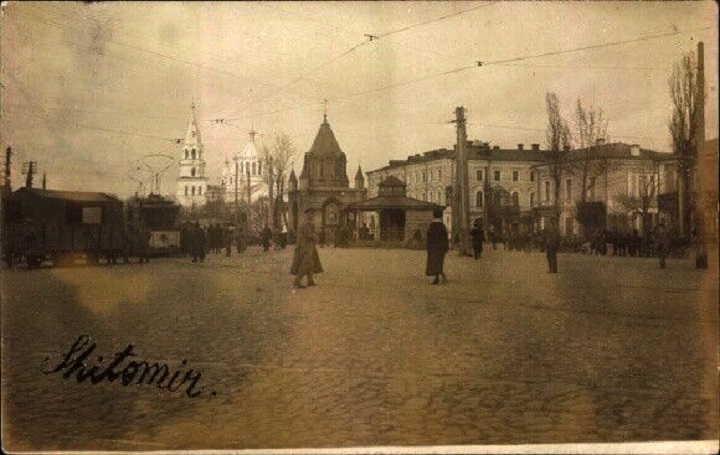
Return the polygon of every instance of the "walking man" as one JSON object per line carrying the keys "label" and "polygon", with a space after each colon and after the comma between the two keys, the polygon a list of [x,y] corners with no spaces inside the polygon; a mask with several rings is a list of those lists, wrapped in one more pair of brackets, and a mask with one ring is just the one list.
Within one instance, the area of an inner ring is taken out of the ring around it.
{"label": "walking man", "polygon": [[137,232],[139,261],[141,263],[145,262],[146,263],[150,263],[150,247],[149,243],[151,238],[151,232],[145,225],[141,225]]}
{"label": "walking man", "polygon": [[477,221],[475,221],[473,227],[470,231],[470,234],[472,238],[472,243],[473,247],[474,257],[477,261],[481,257],[483,250],[483,243],[485,239],[484,231],[480,225]]}
{"label": "walking man", "polygon": [[266,224],[264,228],[261,233],[261,240],[264,252],[268,252],[269,251],[272,234],[272,232],[267,224]]}
{"label": "walking man", "polygon": [[441,276],[443,284],[447,282],[447,278],[444,272],[444,261],[446,253],[449,249],[448,234],[446,227],[442,220],[442,211],[436,210],[433,214],[433,219],[427,231],[426,237],[427,241],[426,246],[427,252],[426,275],[435,277],[433,285],[439,284]]}
{"label": "walking man", "polygon": [[305,220],[298,229],[297,238],[291,270],[291,274],[297,276],[293,282],[294,287],[299,288],[307,287],[301,283],[302,277],[307,276],[307,286],[315,286],[313,274],[323,272],[316,246],[318,239],[313,221],[314,215],[314,209],[310,208],[305,211]]}
{"label": "walking man", "polygon": [[668,231],[664,223],[664,221],[660,221],[655,230],[655,243],[657,248],[659,259],[660,268],[665,270],[666,266],[666,259],[669,251],[670,243],[670,239]]}
{"label": "walking man", "polygon": [[559,248],[560,242],[558,231],[555,225],[555,221],[552,220],[546,234],[546,255],[549,269],[549,273],[557,273],[557,253]]}

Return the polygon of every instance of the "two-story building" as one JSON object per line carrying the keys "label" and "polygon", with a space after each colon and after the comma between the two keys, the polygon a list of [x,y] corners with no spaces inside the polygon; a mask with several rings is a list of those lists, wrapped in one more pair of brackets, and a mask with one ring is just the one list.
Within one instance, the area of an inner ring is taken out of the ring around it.
{"label": "two-story building", "polygon": [[[524,225],[532,223],[531,210],[537,202],[536,173],[532,166],[542,162],[545,157],[538,144],[532,144],[531,149],[526,149],[523,144],[518,144],[517,148],[509,149],[479,141],[469,141],[467,145],[469,181],[470,219],[479,221],[486,226],[492,225],[499,234],[517,224]],[[450,196],[455,169],[454,150],[440,149],[410,156],[405,160],[391,160],[388,166],[368,172],[368,189],[370,197],[376,195],[379,183],[391,175],[407,183],[407,196],[440,205],[446,207],[444,220],[452,231]]]}
{"label": "two-story building", "polygon": [[[592,163],[591,169],[603,172],[587,172],[585,201],[602,203],[605,212],[603,226],[608,229],[628,230],[635,228],[642,232],[644,216],[651,223],[657,222],[658,212],[657,195],[671,191],[676,182],[666,177],[675,160],[671,154],[644,149],[635,144],[599,142],[596,146],[581,150],[567,150],[563,158],[563,174],[560,191],[560,226],[562,235],[580,234],[580,225],[577,219],[577,202],[581,200],[583,174],[582,169],[586,163]],[[482,222],[487,229],[491,226],[501,235],[511,229],[538,230],[544,229],[555,215],[555,182],[551,176],[550,154],[533,143],[529,149],[519,143],[516,148],[506,148],[479,141],[467,143],[469,183],[470,219]],[[368,197],[376,197],[379,183],[388,177],[393,176],[407,183],[407,196],[445,206],[445,223],[452,229],[450,196],[455,169],[454,150],[440,149],[410,156],[404,160],[391,160],[387,166],[367,173]]]}

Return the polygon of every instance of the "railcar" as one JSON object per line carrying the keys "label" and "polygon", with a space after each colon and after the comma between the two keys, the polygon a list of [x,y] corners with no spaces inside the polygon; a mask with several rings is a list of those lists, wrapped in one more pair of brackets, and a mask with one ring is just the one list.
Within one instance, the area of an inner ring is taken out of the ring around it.
{"label": "railcar", "polygon": [[129,200],[126,207],[126,217],[130,224],[137,224],[147,227],[150,231],[149,250],[151,256],[172,256],[180,254],[180,226],[179,222],[180,206],[172,201],[155,194],[151,194],[147,197],[142,198],[136,197]]}
{"label": "railcar", "polygon": [[21,188],[3,198],[2,205],[2,253],[4,261],[10,266],[19,262],[26,261],[29,267],[39,266],[44,260],[50,260],[54,264],[71,263],[80,258],[90,263],[97,263],[103,257],[108,258],[120,256],[123,249],[123,202],[116,197],[106,193],[47,190],[31,188]]}

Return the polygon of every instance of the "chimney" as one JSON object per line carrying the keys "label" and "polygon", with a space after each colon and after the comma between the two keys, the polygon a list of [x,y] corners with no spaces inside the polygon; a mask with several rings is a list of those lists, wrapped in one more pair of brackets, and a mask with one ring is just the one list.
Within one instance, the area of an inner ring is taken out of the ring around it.
{"label": "chimney", "polygon": [[604,138],[598,138],[596,141],[596,145],[599,146],[605,145],[606,141]]}
{"label": "chimney", "polygon": [[540,144],[532,144],[531,146],[533,151],[539,151],[540,149]]}
{"label": "chimney", "polygon": [[519,145],[518,143],[518,150],[523,150],[524,148],[524,144],[520,143]]}
{"label": "chimney", "polygon": [[640,148],[638,144],[632,144],[630,150],[632,156],[640,156]]}

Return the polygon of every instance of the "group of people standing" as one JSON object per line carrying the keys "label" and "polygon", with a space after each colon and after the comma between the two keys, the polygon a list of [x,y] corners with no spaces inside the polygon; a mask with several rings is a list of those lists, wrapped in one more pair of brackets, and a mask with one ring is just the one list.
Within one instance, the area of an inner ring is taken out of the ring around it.
{"label": "group of people standing", "polygon": [[192,263],[203,262],[208,252],[218,254],[222,254],[224,248],[225,254],[228,258],[231,254],[233,245],[235,245],[237,253],[241,253],[247,249],[247,237],[243,228],[236,228],[233,226],[222,226],[218,224],[211,225],[206,228],[202,227],[197,221],[193,224],[187,223],[182,226],[180,234],[181,253],[185,256],[192,256]]}
{"label": "group of people standing", "polygon": [[[426,240],[427,259],[426,266],[426,275],[434,278],[431,284],[436,285],[442,283],[447,283],[447,276],[444,270],[444,262],[445,256],[449,250],[448,231],[442,220],[442,211],[434,211],[433,219],[427,231]],[[546,233],[546,251],[549,273],[557,273],[557,255],[560,245],[560,239],[557,230],[550,228]],[[484,243],[486,239],[486,235],[481,223],[475,221],[469,232],[472,245],[474,259],[479,260],[482,256]],[[488,235],[495,245],[496,236],[493,229]]]}

